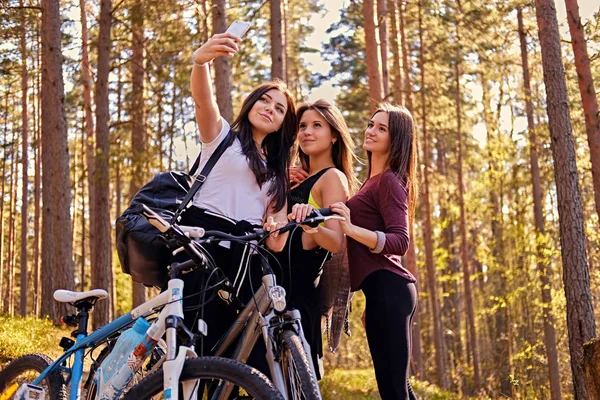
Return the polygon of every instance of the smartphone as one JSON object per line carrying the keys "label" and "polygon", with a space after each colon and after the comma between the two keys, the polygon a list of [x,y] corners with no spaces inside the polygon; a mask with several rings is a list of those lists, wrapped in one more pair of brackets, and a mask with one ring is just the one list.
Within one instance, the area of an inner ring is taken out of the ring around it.
{"label": "smartphone", "polygon": [[228,28],[225,33],[229,33],[242,39],[248,30],[250,26],[250,23],[237,20],[235,20]]}

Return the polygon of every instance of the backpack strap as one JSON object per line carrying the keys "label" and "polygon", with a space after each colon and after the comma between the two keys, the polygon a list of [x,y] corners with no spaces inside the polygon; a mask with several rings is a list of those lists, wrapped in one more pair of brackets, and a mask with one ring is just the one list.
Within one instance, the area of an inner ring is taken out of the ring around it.
{"label": "backpack strap", "polygon": [[194,178],[194,182],[190,189],[179,206],[173,217],[173,221],[177,220],[204,183],[208,175],[227,148],[231,146],[235,138],[235,133],[231,129],[227,136],[219,145],[211,156],[198,176],[194,174],[198,169],[200,161],[200,155],[197,159],[190,171],[190,175]]}

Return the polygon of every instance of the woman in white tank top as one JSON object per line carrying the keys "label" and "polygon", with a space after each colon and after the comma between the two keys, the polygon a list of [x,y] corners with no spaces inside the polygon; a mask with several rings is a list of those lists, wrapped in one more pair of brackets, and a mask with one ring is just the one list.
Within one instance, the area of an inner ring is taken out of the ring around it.
{"label": "woman in white tank top", "polygon": [[[272,230],[284,225],[287,221],[286,197],[289,183],[287,171],[290,163],[290,151],[294,142],[296,126],[294,101],[286,86],[281,80],[266,82],[249,94],[231,128],[235,138],[208,175],[205,183],[195,197],[192,205],[182,216],[181,224],[201,226],[207,229],[216,229],[241,234],[253,225],[263,225],[266,230]],[[191,90],[195,103],[195,112],[202,148],[199,171],[228,134],[231,126],[221,117],[214,95],[208,63],[218,57],[231,57],[237,52],[240,39],[228,33],[215,35],[194,52],[191,79]],[[211,355],[210,349],[229,327],[236,317],[235,308],[218,299],[201,308],[203,298],[199,293],[203,288],[216,282],[206,282],[206,274],[193,272],[185,275],[184,308],[186,325],[196,331],[196,321],[200,316],[208,325],[208,335],[198,346],[201,354]],[[251,277],[253,281],[261,276],[253,270],[255,257],[249,257],[247,249],[234,242],[227,248],[217,245],[206,246],[214,261],[228,276],[243,301],[245,281]],[[285,245],[287,234],[279,235],[274,234],[265,242],[271,250],[279,252]]]}

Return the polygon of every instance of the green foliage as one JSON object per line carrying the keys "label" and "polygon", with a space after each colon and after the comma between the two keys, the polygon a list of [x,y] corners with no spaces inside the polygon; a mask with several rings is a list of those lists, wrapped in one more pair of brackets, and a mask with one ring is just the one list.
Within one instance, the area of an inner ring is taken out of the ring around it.
{"label": "green foliage", "polygon": [[58,345],[62,336],[70,336],[70,330],[66,327],[58,327],[52,323],[49,319],[40,319],[29,317],[26,318],[14,317],[13,318],[2,315],[0,318],[0,365],[5,363],[21,355],[31,353],[43,353],[48,355],[54,357],[62,353],[62,349]]}

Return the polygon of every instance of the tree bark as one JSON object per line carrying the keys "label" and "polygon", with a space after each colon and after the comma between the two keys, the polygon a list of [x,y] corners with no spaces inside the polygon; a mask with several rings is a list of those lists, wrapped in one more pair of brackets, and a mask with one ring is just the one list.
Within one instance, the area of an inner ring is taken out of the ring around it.
{"label": "tree bark", "polygon": [[588,394],[590,399],[596,399],[600,398],[600,381],[597,376],[600,376],[600,338],[595,338],[584,344],[584,366],[586,377]]}
{"label": "tree bark", "polygon": [[393,96],[393,99],[396,104],[403,104],[402,87],[402,68],[400,60],[400,51],[398,37],[398,22],[397,15],[398,17],[396,0],[388,0],[388,10],[390,17],[391,32],[390,43],[393,63],[392,64],[392,78],[393,86],[389,94]]}
{"label": "tree bark", "polygon": [[565,0],[567,12],[567,17],[571,38],[571,42],[574,54],[575,65],[578,77],[578,83],[584,112],[587,138],[590,151],[592,177],[593,181],[595,205],[598,216],[600,217],[600,120],[598,103],[592,75],[589,56],[588,55],[587,46],[581,21],[577,0]]}
{"label": "tree bark", "polygon": [[588,398],[583,367],[583,344],[595,336],[595,325],[586,250],[582,203],[578,180],[576,161],[565,75],[563,66],[558,25],[554,0],[536,0],[536,10],[547,104],[552,153],[554,161],[554,174],[556,185],[559,217],[561,252],[563,267],[563,278],[567,307],[567,322],[573,379],[575,400]]}
{"label": "tree bark", "polygon": [[456,60],[454,64],[455,74],[455,95],[458,147],[458,161],[457,170],[458,174],[460,225],[461,243],[460,247],[461,259],[463,270],[463,279],[467,316],[467,328],[470,346],[473,369],[474,390],[479,393],[481,387],[481,383],[478,346],[475,324],[475,317],[470,278],[470,273],[468,257],[468,248],[465,205],[464,198],[465,193],[463,173],[463,156],[462,117],[461,106],[462,102],[460,81],[461,73],[460,69],[461,59],[460,43],[461,43],[459,26],[462,12],[460,0],[457,0],[457,19],[455,23],[457,47],[456,52]]}
{"label": "tree bark", "polygon": [[42,297],[41,314],[50,316],[53,321],[57,322],[63,314],[69,312],[71,307],[64,303],[58,303],[53,300],[53,292],[57,289],[73,290],[74,286],[74,268],[72,256],[72,238],[70,208],[71,201],[69,167],[69,157],[64,105],[65,98],[62,73],[61,32],[60,8],[58,0],[43,0],[42,27],[42,136],[42,196],[43,206],[42,229]]}
{"label": "tree bark", "polygon": [[[94,243],[96,232],[96,214],[94,190],[95,188],[95,171],[94,166],[95,160],[94,153],[95,143],[94,136],[94,122],[92,108],[92,92],[93,82],[91,74],[91,68],[89,62],[87,17],[86,6],[86,0],[79,0],[80,9],[82,48],[82,57],[81,64],[85,120],[85,155],[87,170],[89,218],[90,225],[89,230],[90,243]],[[82,251],[81,272],[81,288],[85,287],[85,249],[86,228],[85,215],[82,215],[82,242],[81,247]],[[94,260],[94,245],[90,246],[91,260]],[[85,208],[85,200],[83,204]]]}
{"label": "tree bark", "polygon": [[367,70],[368,78],[370,111],[371,115],[376,110],[377,104],[383,100],[383,88],[378,50],[376,27],[374,17],[374,0],[363,0],[363,11],[365,38],[365,47]]}
{"label": "tree bark", "polygon": [[[231,124],[233,121],[233,110],[231,92],[231,62],[229,58],[223,57],[219,57],[212,62],[215,70],[215,88],[217,103],[222,117]],[[227,18],[226,11],[227,9],[226,0],[212,0],[212,12],[213,34],[226,32],[227,27]]]}
{"label": "tree bark", "polygon": [[388,53],[388,45],[387,18],[387,7],[386,0],[377,0],[377,14],[378,28],[380,44],[379,48],[380,52],[382,76],[383,94],[383,98],[385,99],[390,95],[389,84]]}
{"label": "tree bark", "polygon": [[534,120],[534,111],[531,93],[526,36],[523,24],[522,7],[517,7],[518,31],[520,42],[527,121],[528,125],[530,165],[531,172],[534,209],[534,216],[536,233],[536,250],[537,266],[540,282],[544,330],[544,344],[548,365],[548,377],[550,384],[551,400],[561,400],[560,372],[558,361],[554,320],[552,312],[551,277],[550,263],[546,255],[547,245],[547,238],[545,234],[545,227],[543,211],[543,200],[540,171],[538,157],[538,146]]}
{"label": "tree bark", "polygon": [[94,192],[96,215],[96,233],[91,246],[94,247],[91,279],[92,287],[105,289],[110,293],[109,301],[98,302],[95,307],[93,323],[94,329],[104,325],[110,321],[112,317],[111,313],[112,309],[111,304],[115,297],[111,259],[111,234],[109,196],[109,123],[108,78],[110,70],[111,29],[112,21],[112,0],[101,0],[100,7],[98,47],[98,61],[97,78],[95,90],[96,119],[95,163]]}
{"label": "tree bark", "polygon": [[[41,298],[40,283],[41,270],[40,265],[40,243],[41,209],[41,155],[42,151],[41,128],[41,73],[36,73],[36,108],[34,113],[35,121],[35,151],[34,155],[35,165],[34,190],[34,232],[36,232],[34,240],[34,316],[40,317]],[[38,35],[38,49],[41,45],[39,21],[36,27]],[[38,71],[41,64],[39,50],[36,59],[36,66]]]}
{"label": "tree bark", "polygon": [[433,339],[435,351],[435,359],[437,383],[441,388],[446,389],[448,385],[444,355],[444,348],[440,309],[438,297],[438,285],[434,261],[433,238],[433,231],[431,217],[431,211],[429,187],[429,139],[427,127],[427,111],[425,87],[425,66],[423,33],[422,12],[422,1],[420,0],[418,16],[419,20],[420,58],[421,80],[421,109],[423,144],[423,169],[424,185],[422,194],[424,209],[424,237],[426,262],[427,280],[428,291],[431,305],[431,322],[433,326]]}
{"label": "tree bark", "polygon": [[400,31],[401,44],[402,54],[402,61],[404,77],[404,85],[403,89],[404,95],[406,99],[406,107],[412,112],[413,108],[412,99],[412,90],[409,65],[408,60],[408,51],[409,53],[405,32],[405,24],[404,13],[407,0],[398,0],[402,2],[401,3],[398,8],[399,23]]}
{"label": "tree bark", "polygon": [[[132,57],[131,62],[132,90],[131,95],[132,99],[130,112],[131,118],[131,134],[132,174],[130,184],[130,189],[129,198],[132,199],[137,192],[142,187],[144,180],[144,173],[147,169],[145,164],[148,157],[146,150],[145,114],[144,105],[144,81],[145,77],[144,62],[144,9],[143,2],[133,2],[131,10],[132,42]],[[136,307],[144,303],[146,298],[144,285],[133,281],[133,307]]]}
{"label": "tree bark", "polygon": [[[24,317],[27,313],[28,283],[28,208],[29,204],[28,183],[28,148],[29,144],[28,139],[28,80],[26,26],[26,20],[24,16],[25,9],[20,11],[23,13],[22,21],[20,42],[21,52],[21,79],[22,101],[22,117],[21,121],[22,127],[21,131],[22,139],[22,153],[21,157],[22,171],[22,186],[21,225],[21,250],[20,309],[20,315]],[[20,0],[20,6],[23,7],[23,0]]]}
{"label": "tree bark", "polygon": [[270,0],[270,6],[271,18],[270,22],[271,30],[271,58],[272,62],[271,71],[271,75],[273,79],[278,78],[285,81],[286,77],[286,66],[285,47],[283,33],[282,1],[283,0]]}

